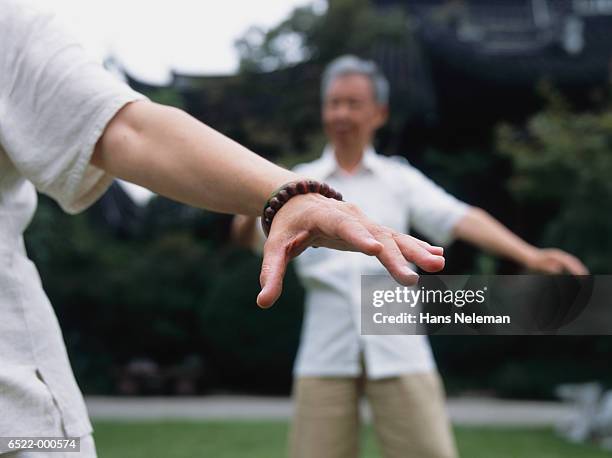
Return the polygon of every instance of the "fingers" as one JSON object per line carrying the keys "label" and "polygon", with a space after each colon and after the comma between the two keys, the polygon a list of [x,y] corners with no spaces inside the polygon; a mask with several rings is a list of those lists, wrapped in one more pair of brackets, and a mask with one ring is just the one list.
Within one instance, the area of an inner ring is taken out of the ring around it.
{"label": "fingers", "polygon": [[[433,272],[440,271],[444,267],[443,248],[435,247],[425,242],[410,236],[401,234],[396,234],[391,230],[377,226],[369,230],[357,220],[346,219],[337,224],[336,232],[338,236],[358,250],[368,254],[374,254],[390,273],[393,278],[401,284],[409,286],[416,284],[419,276],[407,265],[407,261],[413,262],[426,271]],[[379,252],[370,251],[370,248],[375,248]]]}
{"label": "fingers", "polygon": [[[376,225],[372,226],[371,221],[368,227],[364,224],[364,220],[360,219],[361,214],[358,209],[346,204],[345,209],[352,214],[356,215],[354,218],[348,217],[344,214],[338,213],[337,217],[333,218],[327,217],[327,223],[331,226],[326,229],[327,234],[332,234],[340,239],[347,245],[344,249],[348,249],[354,251],[360,251],[369,255],[378,255],[383,249],[383,244],[379,236],[385,233],[385,228]],[[411,236],[404,236],[423,250],[435,256],[443,256],[443,248],[439,247],[433,246],[426,242]],[[374,230],[368,228],[371,226]]]}
{"label": "fingers", "polygon": [[260,277],[260,284],[262,289],[257,298],[257,305],[262,308],[267,308],[273,305],[280,296],[282,289],[283,280],[289,259],[285,246],[282,242],[269,238],[264,247],[264,253]]}
{"label": "fingers", "polygon": [[368,231],[364,225],[357,221],[352,219],[345,219],[338,223],[335,230],[338,237],[348,244],[348,248],[352,251],[359,251],[369,255],[378,255],[383,249],[383,244],[374,238],[372,234]]}
{"label": "fingers", "polygon": [[563,273],[564,271],[564,267],[562,263],[557,260],[552,260],[552,262],[547,263],[543,269],[545,273],[558,275]]}
{"label": "fingers", "polygon": [[541,266],[540,270],[546,273],[557,274],[568,273],[572,275],[588,275],[589,271],[585,265],[576,257],[564,251],[557,249],[545,249],[540,251],[542,260],[540,264]]}
{"label": "fingers", "polygon": [[442,270],[445,264],[444,256],[442,256],[443,250],[441,247],[434,247],[428,244],[424,246],[422,241],[413,237],[402,234],[394,234],[394,239],[402,254],[406,259],[414,263],[427,272],[436,272]]}
{"label": "fingers", "polygon": [[585,265],[576,257],[568,253],[564,252],[560,252],[558,255],[562,264],[564,269],[568,272],[573,275],[588,275],[589,272]]}
{"label": "fingers", "polygon": [[395,280],[399,283],[406,286],[412,286],[418,283],[418,274],[407,265],[407,260],[401,251],[396,242],[390,235],[382,234],[378,236],[379,243],[380,241],[385,248],[376,256]]}
{"label": "fingers", "polygon": [[573,275],[589,275],[589,271],[587,267],[579,261],[575,259],[571,264],[568,270]]}
{"label": "fingers", "polygon": [[426,242],[415,237],[410,236],[406,236],[408,237],[424,248],[429,252],[432,254],[439,256],[443,256],[444,251],[443,247],[435,246],[432,245]]}

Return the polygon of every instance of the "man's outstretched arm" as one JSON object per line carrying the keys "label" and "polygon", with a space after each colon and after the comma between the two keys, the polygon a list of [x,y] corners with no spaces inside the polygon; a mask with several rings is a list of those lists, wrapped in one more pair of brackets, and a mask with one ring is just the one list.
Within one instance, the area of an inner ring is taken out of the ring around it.
{"label": "man's outstretched arm", "polygon": [[[91,162],[112,175],[148,188],[157,193],[192,206],[228,213],[235,213],[258,216],[271,193],[281,185],[301,177],[260,157],[180,110],[146,101],[129,103],[111,120],[97,144]],[[403,284],[414,284],[417,276],[407,265],[411,261],[427,271],[438,271],[444,267],[442,249],[373,223],[355,205],[326,198],[317,194],[305,194],[293,198],[282,207],[275,217],[265,248],[260,280],[262,289],[257,301],[261,307],[271,306],[281,294],[283,276],[289,260],[311,245],[362,252],[376,256],[396,280]]]}
{"label": "man's outstretched arm", "polygon": [[568,253],[558,249],[540,249],[528,243],[512,232],[497,220],[485,211],[473,206],[456,224],[453,232],[456,237],[495,254],[511,259],[531,270],[546,273],[562,273],[566,272],[575,275],[583,275],[588,274],[588,270],[578,258]]}

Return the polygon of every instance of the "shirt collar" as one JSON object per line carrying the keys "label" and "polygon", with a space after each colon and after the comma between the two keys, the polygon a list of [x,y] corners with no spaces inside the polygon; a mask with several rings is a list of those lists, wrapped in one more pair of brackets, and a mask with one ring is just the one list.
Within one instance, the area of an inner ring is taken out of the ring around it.
{"label": "shirt collar", "polygon": [[[342,170],[337,162],[333,147],[328,144],[324,149],[321,159],[321,174],[323,179],[326,179],[333,174]],[[365,149],[360,165],[360,169],[375,172],[378,164],[378,154],[375,150],[372,145],[368,145]]]}

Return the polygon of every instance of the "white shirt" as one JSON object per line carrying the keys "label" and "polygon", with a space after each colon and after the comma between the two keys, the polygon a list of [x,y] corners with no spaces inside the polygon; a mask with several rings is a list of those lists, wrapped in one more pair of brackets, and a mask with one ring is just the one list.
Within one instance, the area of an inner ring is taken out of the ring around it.
{"label": "white shirt", "polygon": [[95,145],[109,121],[125,103],[142,97],[104,71],[102,67],[88,58],[78,43],[64,34],[51,16],[40,13],[18,0],[0,0],[0,436],[50,436],[55,430],[58,410],[64,431],[68,436],[84,436],[92,431],[82,397],[72,373],[56,316],[43,290],[37,270],[26,255],[22,235],[35,212],[37,195],[35,188],[55,199],[66,211],[73,213],[83,210],[103,194],[113,179],[89,163]]}
{"label": "white shirt", "polygon": [[[359,253],[336,251],[324,248],[309,248],[296,259],[298,275],[306,289],[305,311],[301,342],[294,368],[295,376],[358,376],[361,372],[360,353],[363,353],[368,378],[383,378],[408,373],[432,371],[435,366],[427,336],[397,335],[360,335],[360,303],[361,275],[387,273],[377,259]],[[446,245],[451,241],[453,228],[469,207],[447,193],[402,158],[380,156],[371,148],[367,149],[357,172],[349,175],[338,166],[332,149],[327,147],[320,159],[296,167],[294,171],[301,175],[324,181],[343,194],[344,200],[358,205],[371,220],[406,234],[411,226],[437,244]]]}

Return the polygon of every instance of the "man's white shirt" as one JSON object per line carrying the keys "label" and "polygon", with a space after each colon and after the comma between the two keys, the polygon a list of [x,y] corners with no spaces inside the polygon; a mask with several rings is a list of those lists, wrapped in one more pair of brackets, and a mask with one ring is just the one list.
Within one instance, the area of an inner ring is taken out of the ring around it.
{"label": "man's white shirt", "polygon": [[[358,253],[337,251],[324,248],[309,248],[296,259],[296,271],[306,290],[305,311],[300,346],[294,368],[294,376],[358,376],[362,373],[361,358],[362,353],[368,377],[374,379],[434,370],[435,364],[427,337],[407,335],[360,335],[360,296],[362,275],[387,274],[378,259]],[[343,194],[344,200],[356,204],[375,222],[406,234],[412,226],[436,244],[446,245],[452,241],[453,228],[469,207],[449,194],[402,158],[379,156],[372,147],[367,148],[357,172],[350,174],[344,172],[337,163],[333,150],[328,145],[320,158],[312,162],[298,165],[294,170],[297,174],[325,182]]]}

